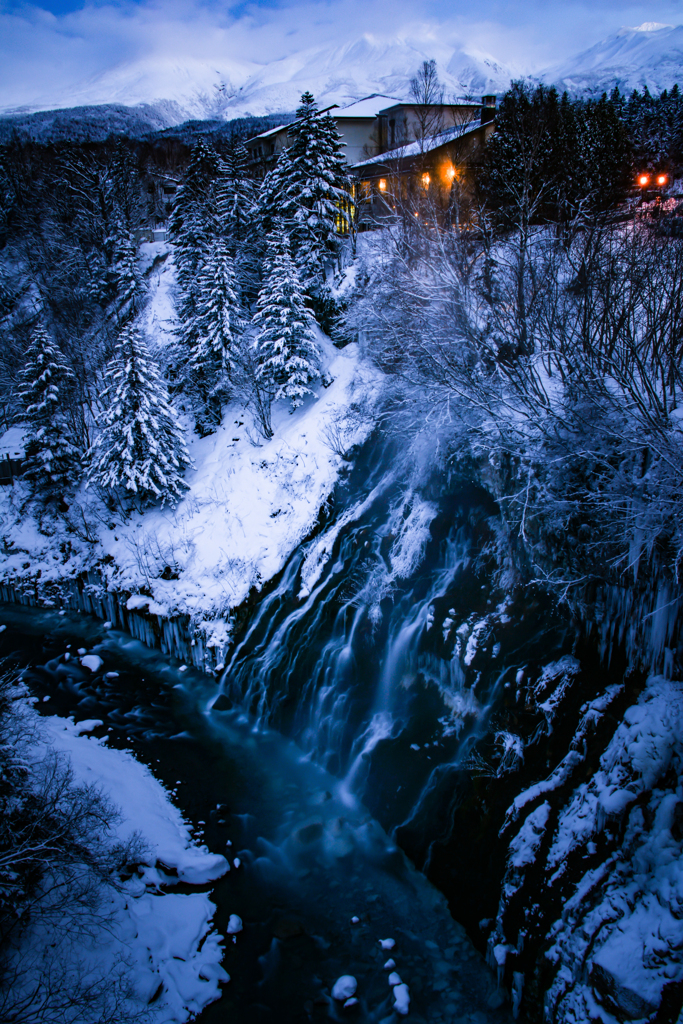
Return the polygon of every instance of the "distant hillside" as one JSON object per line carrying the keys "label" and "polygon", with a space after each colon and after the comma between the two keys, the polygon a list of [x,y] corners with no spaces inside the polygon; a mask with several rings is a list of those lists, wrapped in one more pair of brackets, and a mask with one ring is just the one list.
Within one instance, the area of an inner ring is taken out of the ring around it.
{"label": "distant hillside", "polygon": [[646,23],[636,28],[625,28],[607,38],[595,46],[558,65],[546,69],[540,77],[574,94],[600,94],[605,91],[609,92],[617,85],[622,92],[629,93],[635,89],[641,91],[647,87],[651,93],[660,93],[678,83],[683,87],[683,26],[674,27],[655,23]]}
{"label": "distant hillside", "polygon": [[191,120],[180,123],[172,117],[164,117],[164,108],[150,105],[133,108],[107,104],[93,107],[77,107],[68,109],[0,117],[0,145],[6,145],[15,137],[22,143],[28,141],[43,145],[68,141],[78,143],[101,143],[115,136],[144,140],[171,139],[192,146],[200,136],[210,136],[216,141],[249,138],[293,117],[293,113],[285,111],[259,117],[247,117],[230,120]]}

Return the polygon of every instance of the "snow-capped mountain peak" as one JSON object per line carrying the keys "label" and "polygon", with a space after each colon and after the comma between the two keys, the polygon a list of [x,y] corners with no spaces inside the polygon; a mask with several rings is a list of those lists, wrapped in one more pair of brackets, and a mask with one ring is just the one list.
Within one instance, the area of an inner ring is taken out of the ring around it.
{"label": "snow-capped mountain peak", "polygon": [[683,26],[673,26],[652,22],[647,22],[635,27],[624,27],[599,43],[568,60],[545,70],[541,78],[573,93],[598,94],[618,86],[624,93],[647,87],[652,92],[658,93],[678,82],[683,83]]}

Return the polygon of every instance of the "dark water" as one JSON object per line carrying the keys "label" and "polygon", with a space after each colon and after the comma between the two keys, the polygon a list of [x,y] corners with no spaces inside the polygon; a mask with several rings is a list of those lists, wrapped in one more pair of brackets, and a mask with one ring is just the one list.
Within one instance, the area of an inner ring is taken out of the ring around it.
{"label": "dark water", "polygon": [[[237,944],[228,946],[225,965],[232,977],[220,1000],[205,1011],[201,1021],[243,1024],[348,1019],[366,1022],[397,1021],[383,963],[391,955],[411,995],[410,1021],[419,1022],[457,1021],[484,1024],[509,1020],[509,1012],[487,968],[460,926],[452,920],[444,898],[413,867],[354,794],[353,775],[346,771],[340,781],[319,767],[294,744],[237,707],[216,710],[216,684],[115,631],[108,631],[88,618],[27,609],[2,605],[0,620],[7,628],[0,636],[1,654],[28,669],[25,677],[43,712],[102,719],[111,744],[131,749],[175,795],[176,802],[211,851],[240,856],[242,867],[229,873],[215,888],[218,927],[224,929],[230,913],[238,913],[246,924]],[[353,974],[358,980],[359,1006],[344,1011],[328,997],[332,984],[341,974]],[[101,655],[104,665],[95,675],[63,657],[81,647]],[[396,785],[410,774],[412,763],[397,756]],[[397,945],[390,954],[382,951],[378,940],[392,937]],[[350,742],[349,765],[359,755]]]}

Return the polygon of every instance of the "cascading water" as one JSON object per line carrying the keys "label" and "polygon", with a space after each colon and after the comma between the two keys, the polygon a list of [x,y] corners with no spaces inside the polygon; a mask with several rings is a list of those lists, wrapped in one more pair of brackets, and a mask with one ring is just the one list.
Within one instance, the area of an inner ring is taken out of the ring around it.
{"label": "cascading water", "polygon": [[485,493],[456,481],[444,488],[445,471],[425,472],[419,486],[401,464],[387,472],[387,452],[369,444],[335,503],[342,509],[325,530],[292,557],[275,587],[261,600],[220,681],[223,700],[210,702],[217,708],[226,706],[224,698],[255,713],[261,722],[291,735],[312,759],[343,780],[342,791],[350,802],[359,797],[388,828],[420,816],[419,808],[446,772],[465,762],[474,742],[489,728],[490,715],[541,637],[544,659],[559,639],[550,640],[543,614],[524,624],[523,609],[511,616],[503,594],[493,594],[489,568],[480,556],[487,518],[496,512]]}

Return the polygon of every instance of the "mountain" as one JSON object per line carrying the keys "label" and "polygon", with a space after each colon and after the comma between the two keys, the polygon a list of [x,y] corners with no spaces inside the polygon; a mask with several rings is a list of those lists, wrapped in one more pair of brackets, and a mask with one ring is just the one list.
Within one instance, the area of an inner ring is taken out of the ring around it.
{"label": "mountain", "polygon": [[636,28],[624,28],[567,61],[546,69],[539,77],[571,93],[594,95],[609,92],[617,85],[622,92],[629,93],[634,89],[643,90],[646,86],[652,93],[659,93],[677,82],[683,87],[683,25],[671,26],[648,22]]}
{"label": "mountain", "polygon": [[499,63],[490,55],[474,50],[457,50],[442,44],[412,42],[402,38],[379,38],[366,36],[342,45],[309,48],[267,64],[229,60],[216,64],[191,59],[151,58],[120,64],[67,90],[52,89],[49,96],[39,96],[21,107],[0,107],[0,112],[6,116],[22,116],[39,111],[98,105],[144,108],[144,117],[169,126],[193,118],[231,119],[248,115],[262,115],[295,109],[304,90],[312,91],[321,105],[350,102],[373,93],[408,96],[410,78],[425,60],[436,57],[448,97],[503,91],[520,70]]}
{"label": "mountain", "polygon": [[[79,134],[89,137],[108,132],[133,134],[175,126],[191,119],[225,121],[246,116],[264,116],[296,109],[302,91],[311,90],[321,105],[348,103],[374,93],[408,97],[410,79],[424,61],[435,57],[447,98],[504,93],[512,79],[527,75],[530,68],[501,62],[481,50],[466,46],[456,48],[435,38],[382,37],[365,35],[344,44],[311,47],[267,63],[226,57],[218,62],[187,57],[152,56],[118,64],[69,88],[54,87],[47,96],[37,94],[22,107],[0,107],[0,113],[20,130],[43,138]],[[646,23],[636,28],[623,28],[596,45],[563,62],[535,73],[532,79],[552,83],[574,94],[599,94],[617,85],[625,92],[646,87],[657,93],[678,81],[683,87],[683,27]],[[4,136],[11,130],[6,121],[0,132]],[[40,125],[33,118],[40,111]]]}

